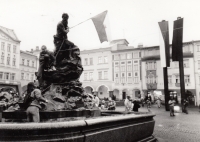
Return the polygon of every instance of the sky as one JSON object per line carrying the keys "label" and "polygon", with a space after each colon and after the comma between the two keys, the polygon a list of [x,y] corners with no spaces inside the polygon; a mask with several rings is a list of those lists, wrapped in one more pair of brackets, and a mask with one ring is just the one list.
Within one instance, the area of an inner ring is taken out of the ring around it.
{"label": "sky", "polygon": [[87,50],[97,48],[102,48],[108,46],[109,42],[100,43],[98,36],[93,23],[89,20],[75,27],[72,27],[79,23],[88,19],[106,10],[108,11],[107,17],[109,21],[111,40],[121,39],[125,39],[129,42],[129,46],[137,47],[139,43],[145,46],[152,46],[159,45],[159,31],[158,22],[165,20],[169,22],[170,43],[172,42],[173,22],[179,17],[184,18],[183,35],[183,41],[185,42],[195,40],[200,40],[200,0],[0,0],[0,26],[7,27],[5,28],[13,29],[21,42],[20,47],[21,50],[29,50],[34,49],[38,46],[46,45],[49,50],[54,50],[53,37],[56,33],[56,26],[62,19],[61,17],[62,13],[68,13],[69,17],[68,24],[71,28],[68,34],[68,39],[73,42],[82,50]]}

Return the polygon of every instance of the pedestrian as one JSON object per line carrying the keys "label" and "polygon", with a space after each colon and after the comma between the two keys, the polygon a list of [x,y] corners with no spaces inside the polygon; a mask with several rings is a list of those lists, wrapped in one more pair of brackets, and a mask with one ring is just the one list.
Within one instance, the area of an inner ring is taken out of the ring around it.
{"label": "pedestrian", "polygon": [[161,106],[161,98],[159,97],[158,96],[157,103],[158,108],[162,107]]}
{"label": "pedestrian", "polygon": [[144,99],[145,98],[141,97],[141,102],[143,108],[144,106]]}
{"label": "pedestrian", "polygon": [[187,98],[183,100],[183,110],[182,108],[183,113],[189,114],[188,113],[188,109],[187,108],[189,103],[188,98]]}
{"label": "pedestrian", "polygon": [[170,98],[168,102],[170,110],[170,116],[175,116],[174,113],[174,107],[175,101],[173,97],[174,96],[170,96]]}
{"label": "pedestrian", "polygon": [[140,107],[139,102],[136,100],[134,100],[133,103],[133,110],[134,112],[138,112],[138,110]]}
{"label": "pedestrian", "polygon": [[107,110],[105,103],[105,100],[102,100],[100,108],[102,110]]}
{"label": "pedestrian", "polygon": [[40,102],[49,102],[44,98],[42,97],[41,92],[38,88],[37,90],[36,87],[33,82],[29,82],[31,83],[28,83],[27,88],[27,96],[25,102],[26,103],[28,103],[28,107],[26,111],[27,117],[28,122],[40,122],[39,109],[40,111],[41,107]]}
{"label": "pedestrian", "polygon": [[94,98],[93,99],[94,105],[95,107],[99,107],[99,99],[97,95],[95,94],[94,93]]}
{"label": "pedestrian", "polygon": [[130,112],[132,109],[132,104],[130,96],[127,96],[127,97],[124,102],[125,107],[125,111],[128,112]]}
{"label": "pedestrian", "polygon": [[115,101],[111,99],[111,97],[109,97],[108,101],[109,99],[108,106],[108,110],[115,110],[116,106],[116,105]]}

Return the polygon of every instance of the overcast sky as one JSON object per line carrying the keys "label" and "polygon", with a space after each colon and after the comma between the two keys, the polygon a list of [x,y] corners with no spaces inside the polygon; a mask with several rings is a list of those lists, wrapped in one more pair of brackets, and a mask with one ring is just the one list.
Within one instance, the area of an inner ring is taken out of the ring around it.
{"label": "overcast sky", "polygon": [[[6,27],[14,30],[21,42],[20,46],[21,50],[30,50],[38,46],[46,45],[50,50],[54,50],[53,37],[56,33],[56,25],[62,19],[61,16],[64,12],[69,14],[69,27],[71,27],[106,10],[108,11],[108,15],[112,40],[125,38],[130,43],[128,45],[137,47],[138,43],[143,43],[144,46],[151,46],[159,44],[158,23],[163,20],[169,21],[170,37],[170,44],[172,38],[173,22],[179,16],[184,18],[183,41],[200,40],[200,0],[0,0],[0,26]],[[70,40],[79,46],[81,50],[83,50],[100,47],[104,47],[107,43],[101,44],[96,33],[94,26],[90,20],[84,23],[71,29],[68,36]]]}

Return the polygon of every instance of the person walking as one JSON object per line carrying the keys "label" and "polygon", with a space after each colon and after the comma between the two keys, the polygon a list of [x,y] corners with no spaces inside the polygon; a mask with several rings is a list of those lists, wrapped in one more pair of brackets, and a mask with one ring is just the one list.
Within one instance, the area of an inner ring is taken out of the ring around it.
{"label": "person walking", "polygon": [[170,110],[170,116],[175,116],[174,113],[174,107],[175,101],[173,97],[174,96],[170,96],[170,98],[168,102]]}
{"label": "person walking", "polygon": [[125,107],[125,111],[128,112],[130,112],[132,109],[132,104],[130,96],[127,96],[127,97],[124,102]]}
{"label": "person walking", "polygon": [[158,108],[162,107],[161,106],[161,98],[159,97],[158,96],[157,103]]}
{"label": "person walking", "polygon": [[112,97],[109,97],[108,108],[108,110],[115,110],[116,106],[116,105],[115,101],[110,98]]}
{"label": "person walking", "polygon": [[134,100],[133,103],[133,110],[134,112],[138,112],[138,110],[140,107],[139,102],[136,100]]}
{"label": "person walking", "polygon": [[188,114],[188,109],[187,108],[189,103],[188,98],[187,98],[183,100],[183,110],[182,108],[183,112],[184,113]]}
{"label": "person walking", "polygon": [[94,99],[93,100],[95,107],[99,107],[99,99],[95,93],[94,95]]}

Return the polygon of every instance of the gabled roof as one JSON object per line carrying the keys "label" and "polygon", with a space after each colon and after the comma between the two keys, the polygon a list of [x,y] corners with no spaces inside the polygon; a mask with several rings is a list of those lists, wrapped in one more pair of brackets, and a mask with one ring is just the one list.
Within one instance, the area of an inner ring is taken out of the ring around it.
{"label": "gabled roof", "polygon": [[0,31],[4,33],[5,35],[9,37],[13,40],[17,42],[21,42],[20,41],[16,35],[14,31],[15,30],[10,29],[0,26]]}

